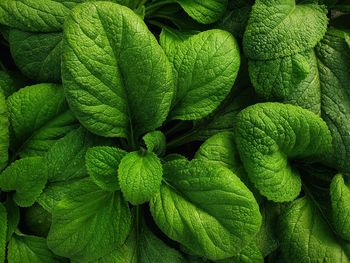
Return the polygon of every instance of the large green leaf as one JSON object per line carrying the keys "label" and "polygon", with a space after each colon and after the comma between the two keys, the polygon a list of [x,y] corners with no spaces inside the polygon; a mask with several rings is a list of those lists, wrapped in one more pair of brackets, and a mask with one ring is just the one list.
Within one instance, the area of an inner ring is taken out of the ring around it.
{"label": "large green leaf", "polygon": [[251,180],[262,195],[266,196],[270,200],[281,202],[294,200],[299,194],[301,189],[301,181],[297,170],[290,164],[289,160],[311,158],[317,159],[321,156],[327,156],[331,151],[331,147],[332,137],[325,122],[318,116],[312,112],[297,106],[278,103],[260,103],[249,107],[237,114],[235,132],[237,146],[245,168]]}
{"label": "large green leaf", "polygon": [[124,156],[119,165],[118,171],[119,181],[120,187],[125,199],[134,205],[138,205],[148,201],[159,191],[162,179],[163,172],[161,163],[159,158],[152,152],[141,150],[142,151],[131,152]]}
{"label": "large green leaf", "polygon": [[129,233],[131,222],[131,217],[129,209],[120,192],[106,192],[102,190],[90,180],[82,179],[79,183],[68,185],[68,190],[54,208],[52,212],[52,225],[48,237],[48,244],[50,249],[56,254],[74,259],[82,262],[93,261],[109,253],[124,243]]}
{"label": "large green leaf", "polygon": [[0,175],[0,186],[1,190],[6,191],[16,191],[14,196],[14,200],[19,206],[23,207],[27,207],[33,205],[36,200],[39,196],[43,190],[47,181],[48,176],[49,172],[46,166],[42,157],[28,157],[16,161],[6,168]]}
{"label": "large green leaf", "polygon": [[53,144],[57,139],[61,138],[70,131],[78,126],[77,122],[75,118],[69,110],[65,100],[62,87],[54,84],[38,84],[24,88],[13,94],[8,99],[8,110],[13,132],[13,141],[16,152],[23,156],[32,156],[43,155]]}
{"label": "large green leaf", "polygon": [[68,100],[72,110],[86,127],[96,134],[111,137],[128,137],[130,145],[142,134],[158,127],[162,124],[168,113],[173,94],[173,86],[171,66],[157,41],[141,19],[129,9],[120,5],[106,2],[82,4],[75,8],[68,20],[65,27],[63,45],[63,82]]}
{"label": "large green leaf", "polygon": [[165,182],[156,196],[150,202],[152,216],[161,230],[171,238],[181,243],[191,252],[213,260],[223,259],[239,253],[253,238],[258,231],[261,223],[261,217],[258,206],[253,195],[243,183],[229,169],[219,166],[213,166],[206,161],[196,160],[189,162],[185,160],[170,161],[164,165],[164,174]]}
{"label": "large green leaf", "polygon": [[231,34],[222,30],[215,29],[206,31],[190,36],[184,37],[169,30],[163,30],[161,36],[161,43],[174,68],[177,89],[175,99],[172,107],[171,118],[175,119],[188,120],[199,119],[207,115],[213,111],[229,93],[237,76],[240,64],[240,56],[238,44]]}
{"label": "large green leaf", "polygon": [[282,218],[280,224],[280,235],[282,251],[287,262],[294,263],[294,262],[303,263],[315,262],[344,263],[350,262],[350,243],[347,242],[338,238],[324,219],[317,207],[309,197],[303,197],[293,202]]}
{"label": "large green leaf", "polygon": [[9,124],[7,106],[6,102],[5,97],[1,91],[0,92],[0,172],[7,165],[8,159],[9,138]]}
{"label": "large green leaf", "polygon": [[16,30],[10,30],[9,37],[9,42],[12,56],[16,64],[24,75],[31,79],[41,82],[50,82],[61,83],[61,55],[62,51],[61,47],[62,41],[62,33],[57,32],[51,33],[33,33]]}
{"label": "large green leaf", "polygon": [[32,236],[20,234],[16,234],[12,236],[9,242],[8,249],[8,254],[7,258],[9,263],[15,263],[19,262],[24,263],[57,263],[61,262],[49,249],[47,246],[46,239],[41,237]]}
{"label": "large green leaf", "polygon": [[85,156],[86,166],[88,173],[93,181],[102,189],[108,191],[114,191],[120,189],[118,178],[118,167],[122,158],[126,155],[125,151],[114,147],[102,146],[89,148]]}
{"label": "large green leaf", "polygon": [[216,21],[222,16],[226,9],[227,4],[227,0],[208,0],[204,1],[200,0],[177,0],[177,1],[186,12],[187,14],[197,21],[201,23],[206,24],[212,23]]}
{"label": "large green leaf", "polygon": [[108,255],[103,257],[96,262],[101,263],[118,263],[122,262],[135,263],[152,263],[156,262],[163,263],[183,263],[184,261],[181,254],[177,251],[169,247],[161,240],[157,236],[153,234],[143,221],[143,219],[136,231],[136,225],[133,229],[125,243],[119,248],[115,250]]}
{"label": "large green leaf", "polygon": [[349,184],[347,179],[340,174],[337,174],[332,180],[330,188],[331,203],[332,209],[332,214],[333,224],[338,234],[343,238],[350,241],[350,209],[349,205],[350,201],[350,189]]}
{"label": "large green leaf", "polygon": [[244,36],[243,43],[245,53],[249,59],[260,60],[266,60],[279,58],[292,55],[313,48],[322,38],[326,32],[328,20],[326,15],[328,10],[324,6],[316,4],[300,4],[296,5],[295,0],[257,0],[253,6]]}

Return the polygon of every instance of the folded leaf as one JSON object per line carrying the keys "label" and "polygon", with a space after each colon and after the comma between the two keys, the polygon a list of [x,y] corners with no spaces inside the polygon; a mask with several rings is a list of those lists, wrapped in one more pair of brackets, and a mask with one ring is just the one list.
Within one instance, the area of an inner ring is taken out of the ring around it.
{"label": "folded leaf", "polygon": [[350,240],[350,209],[349,205],[350,201],[350,189],[349,184],[341,174],[337,174],[333,179],[330,187],[330,191],[332,210],[333,223],[336,230],[339,235],[346,240]]}
{"label": "folded leaf", "polygon": [[7,106],[6,102],[5,97],[1,91],[0,92],[0,171],[1,171],[6,167],[8,160],[9,136],[9,124]]}
{"label": "folded leaf", "polygon": [[173,103],[171,115],[172,119],[190,120],[199,119],[211,113],[229,93],[232,87],[238,73],[240,62],[240,57],[238,44],[231,34],[222,30],[215,29],[202,32],[189,37],[174,37],[174,34],[168,30],[163,30],[161,36],[161,45],[165,47],[166,53],[174,68],[177,88],[176,97]]}
{"label": "folded leaf", "polygon": [[165,154],[166,146],[166,138],[164,134],[160,131],[155,131],[147,133],[143,138],[142,138],[146,146],[148,151],[156,153],[159,156],[161,156]]}
{"label": "folded leaf", "polygon": [[23,156],[34,156],[43,155],[53,144],[57,139],[61,138],[70,131],[77,127],[77,121],[68,108],[64,96],[62,87],[54,84],[38,84],[24,88],[13,94],[8,99],[8,108],[10,120],[13,130],[13,140],[15,144],[16,152]]}
{"label": "folded leaf", "polygon": [[93,181],[102,189],[106,191],[114,191],[120,189],[118,178],[118,167],[122,159],[126,155],[125,151],[114,147],[100,146],[88,149],[85,156],[86,166],[88,173]]}
{"label": "folded leaf", "polygon": [[261,218],[258,206],[253,195],[241,181],[229,169],[218,166],[212,166],[207,162],[199,160],[188,161],[184,160],[171,161],[164,165],[164,178],[166,182],[162,185],[160,191],[151,201],[150,205],[152,216],[162,231],[171,238],[181,243],[192,252],[213,260],[223,259],[237,254],[249,243],[260,228]]}
{"label": "folded leaf", "polygon": [[1,190],[6,191],[16,191],[14,196],[14,200],[19,206],[24,207],[28,207],[34,204],[34,203],[39,196],[43,190],[47,181],[48,176],[49,172],[44,162],[42,157],[29,157],[27,158],[21,159],[14,162],[3,171],[0,175],[0,186]]}
{"label": "folded leaf", "polygon": [[2,203],[0,203],[0,262],[4,262],[5,261],[6,249],[6,245],[7,227],[7,214],[6,209]]}
{"label": "folded leaf", "polygon": [[330,262],[345,263],[349,262],[350,250],[350,243],[347,242],[338,238],[321,215],[317,208],[308,197],[303,197],[293,202],[290,207],[283,216],[281,220],[280,227],[281,248],[286,262],[298,262],[302,263],[307,262]]}
{"label": "folded leaf", "polygon": [[61,56],[62,50],[61,46],[62,42],[62,33],[33,33],[16,30],[10,30],[9,37],[9,42],[12,56],[16,64],[23,74],[29,78],[41,82],[50,82],[61,83]]}
{"label": "folded leaf", "polygon": [[162,179],[163,171],[162,166],[160,160],[153,152],[141,151],[131,152],[124,156],[119,165],[118,172],[119,178],[119,182],[121,190],[125,199],[134,205],[138,205],[150,201],[153,196],[159,191]]}
{"label": "folded leaf", "polygon": [[326,32],[328,20],[326,15],[328,10],[324,6],[316,4],[296,4],[294,0],[257,0],[253,6],[244,36],[243,43],[244,51],[249,59],[260,60],[266,60],[279,58],[292,55],[313,48],[322,38]]}
{"label": "folded leaf", "polygon": [[55,254],[79,260],[80,262],[93,261],[109,253],[117,247],[123,244],[129,233],[131,222],[131,216],[127,204],[124,200],[119,191],[113,193],[103,191],[91,181],[85,179],[76,184],[72,184],[68,186],[68,190],[54,208],[52,212],[52,225],[48,237],[48,246]]}
{"label": "folded leaf", "polygon": [[9,263],[12,262],[31,263],[35,262],[36,263],[57,263],[61,262],[48,248],[46,243],[46,239],[39,237],[20,234],[21,235],[15,234],[11,239],[8,246],[8,254],[7,258]]}
{"label": "folded leaf", "polygon": [[186,12],[189,16],[190,16],[195,20],[201,23],[206,24],[212,23],[218,20],[223,14],[226,9],[227,4],[227,0],[208,0],[204,1],[198,0],[177,0],[177,1]]}
{"label": "folded leaf", "polygon": [[293,201],[299,194],[301,189],[301,181],[298,172],[288,161],[293,159],[318,158],[323,155],[324,157],[331,152],[331,147],[332,137],[325,122],[320,117],[313,113],[300,107],[286,104],[276,103],[260,103],[249,107],[242,111],[237,115],[235,128],[236,141],[239,152],[245,168],[251,180],[262,195],[266,196],[270,200],[277,202]]}
{"label": "folded leaf", "polygon": [[68,100],[72,110],[85,127],[99,135],[110,137],[128,137],[129,143],[133,144],[141,134],[157,128],[162,124],[168,113],[173,94],[173,86],[171,66],[157,41],[141,19],[129,9],[120,5],[106,2],[80,4],[67,20],[64,32],[62,72],[63,82]]}

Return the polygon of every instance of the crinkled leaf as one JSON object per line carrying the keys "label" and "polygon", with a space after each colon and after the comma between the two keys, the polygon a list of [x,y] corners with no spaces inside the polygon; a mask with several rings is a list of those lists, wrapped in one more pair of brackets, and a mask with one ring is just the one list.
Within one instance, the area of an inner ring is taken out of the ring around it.
{"label": "crinkled leaf", "polygon": [[350,240],[350,209],[349,205],[350,201],[350,189],[348,181],[340,174],[337,174],[332,180],[330,188],[331,203],[332,209],[333,224],[337,232],[340,236],[346,240]]}
{"label": "crinkled leaf", "polygon": [[249,244],[238,254],[232,257],[222,260],[216,261],[216,263],[231,263],[235,262],[244,263],[264,263],[264,258],[254,240],[254,241]]}
{"label": "crinkled leaf", "polygon": [[270,200],[277,202],[281,202],[294,200],[299,194],[301,189],[301,181],[298,172],[288,161],[294,159],[317,158],[328,155],[331,150],[332,137],[325,122],[318,116],[312,112],[297,106],[287,104],[275,103],[261,103],[248,107],[237,115],[235,128],[236,142],[244,166],[251,180],[262,195],[266,196]]}
{"label": "crinkled leaf", "polygon": [[96,134],[111,137],[129,137],[130,143],[140,135],[156,128],[162,124],[168,113],[173,94],[173,87],[171,66],[157,41],[141,19],[129,9],[120,5],[106,2],[85,3],[75,8],[67,22],[64,30],[62,73],[66,94],[72,110],[84,126]]}
{"label": "crinkled leaf", "polygon": [[5,97],[1,91],[0,92],[0,171],[1,171],[6,167],[8,160],[9,136],[9,123],[7,106],[6,102]]}
{"label": "crinkled leaf", "polygon": [[316,4],[296,4],[294,0],[257,0],[253,7],[244,36],[243,43],[245,53],[249,59],[260,60],[266,60],[279,58],[292,55],[313,48],[322,38],[326,32],[328,20],[326,15],[328,10],[324,6]]}
{"label": "crinkled leaf", "polygon": [[201,23],[206,24],[212,23],[218,20],[222,16],[226,9],[227,4],[227,0],[208,0],[204,1],[200,0],[177,0],[177,1],[189,16],[190,16],[195,20]]}
{"label": "crinkled leaf", "polygon": [[[202,32],[192,36],[182,41],[167,40],[167,38],[173,39],[174,37],[169,30],[162,30],[161,42],[162,46],[167,45],[166,53],[174,68],[177,89],[175,99],[173,103],[171,115],[172,119],[190,120],[199,119],[207,115],[213,111],[229,93],[237,76],[240,64],[240,56],[238,44],[231,34],[222,30],[215,29]],[[162,43],[167,42],[167,44]]]}
{"label": "crinkled leaf", "polygon": [[258,206],[253,195],[248,189],[229,169],[219,166],[213,166],[207,162],[199,160],[194,160],[190,162],[183,160],[169,162],[164,165],[164,177],[166,181],[162,186],[158,194],[150,202],[152,216],[161,230],[171,238],[181,243],[192,252],[213,260],[223,259],[237,254],[249,243],[260,228],[261,218]]}
{"label": "crinkled leaf", "polygon": [[47,246],[46,240],[45,238],[19,234],[14,234],[11,239],[8,246],[8,254],[7,258],[9,263],[13,262],[13,263],[17,262],[26,263],[57,263],[61,262],[49,249]]}
{"label": "crinkled leaf", "polygon": [[146,146],[148,151],[156,153],[159,156],[161,156],[165,154],[166,146],[166,138],[164,134],[160,131],[155,131],[147,133],[144,137],[143,135],[143,140]]}
{"label": "crinkled leaf", "polygon": [[120,189],[118,178],[118,167],[122,159],[126,155],[125,151],[114,147],[102,146],[89,148],[85,156],[86,163],[86,167],[91,179],[102,189],[108,191],[114,191]]}
{"label": "crinkled leaf", "polygon": [[78,260],[82,262],[97,260],[99,258],[109,253],[117,247],[123,244],[129,233],[131,222],[131,217],[129,209],[120,192],[105,192],[92,182],[85,179],[76,184],[72,184],[68,186],[68,190],[54,208],[52,212],[52,225],[48,237],[48,244],[50,249],[56,254]]}
{"label": "crinkled leaf", "polygon": [[19,206],[23,207],[27,207],[33,205],[36,200],[43,190],[47,181],[48,176],[49,172],[44,162],[42,157],[29,157],[27,158],[21,159],[14,162],[3,171],[0,175],[0,188],[4,191],[16,191],[14,196],[14,200]]}
{"label": "crinkled leaf", "polygon": [[9,38],[9,42],[12,56],[16,64],[24,75],[31,79],[41,82],[50,82],[61,83],[61,73],[62,33],[58,32],[52,33],[33,33],[16,30],[10,30]]}
{"label": "crinkled leaf", "polygon": [[324,219],[311,199],[307,197],[303,197],[294,201],[281,219],[280,226],[280,235],[282,252],[287,262],[327,262],[348,263],[350,255],[350,243],[347,242],[338,238]]}
{"label": "crinkled leaf", "polygon": [[99,263],[117,263],[121,262],[136,263],[152,263],[156,262],[163,263],[183,263],[184,261],[181,254],[177,251],[167,246],[166,244],[150,231],[144,222],[141,222],[139,228],[138,233],[134,227],[126,242],[119,248],[113,251],[113,252],[97,261]]}
{"label": "crinkled leaf", "polygon": [[68,108],[64,96],[62,87],[54,84],[38,84],[24,88],[13,94],[8,99],[8,108],[10,120],[13,130],[13,143],[15,144],[16,152],[23,156],[32,156],[43,155],[52,146],[54,142],[68,133],[68,132],[77,127],[77,121]]}
{"label": "crinkled leaf", "polygon": [[118,171],[119,181],[120,187],[124,197],[128,201],[134,205],[138,205],[150,201],[153,196],[159,191],[162,179],[163,171],[162,166],[160,160],[153,152],[141,151],[137,151],[135,152],[131,152],[124,156],[119,165]]}
{"label": "crinkled leaf", "polygon": [[9,71],[5,72],[0,70],[0,93],[2,92],[6,98],[12,94],[20,88],[24,87],[26,82],[26,80],[22,75],[17,72],[13,71]]}
{"label": "crinkled leaf", "polygon": [[5,206],[1,203],[0,204],[0,262],[4,262],[5,260],[6,250],[6,246],[7,228],[7,214]]}

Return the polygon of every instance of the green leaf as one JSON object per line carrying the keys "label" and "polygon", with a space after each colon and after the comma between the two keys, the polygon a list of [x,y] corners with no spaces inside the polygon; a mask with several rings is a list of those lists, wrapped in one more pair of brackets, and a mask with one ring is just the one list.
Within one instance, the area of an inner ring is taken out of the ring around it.
{"label": "green leaf", "polygon": [[0,92],[0,171],[1,171],[6,167],[8,160],[9,136],[9,123],[7,106],[5,97],[1,91]]}
{"label": "green leaf", "polygon": [[122,159],[126,154],[126,152],[120,149],[113,147],[102,146],[98,147],[89,148],[85,156],[86,166],[88,173],[93,181],[102,189],[106,191],[114,191],[120,189],[118,178],[118,167]]}
{"label": "green leaf", "polygon": [[9,115],[13,131],[13,143],[15,143],[16,152],[23,156],[36,156],[45,154],[55,141],[62,137],[77,126],[77,122],[75,118],[69,110],[65,100],[63,90],[61,86],[53,84],[38,84],[24,88],[13,94],[8,99],[8,107]]}
{"label": "green leaf", "polygon": [[204,1],[198,0],[177,0],[177,1],[189,16],[190,16],[195,20],[201,23],[205,24],[209,24],[214,22],[218,20],[222,16],[226,9],[227,4],[227,0],[208,0]]}
{"label": "green leaf", "polygon": [[350,136],[349,132],[350,128],[350,92],[349,88],[350,76],[350,51],[344,39],[344,32],[339,32],[330,30],[322,41],[318,45],[315,50],[318,59],[319,73],[321,86],[322,110],[322,117],[327,123],[332,134],[333,140],[333,154],[328,159],[329,164],[334,167],[343,172],[350,172]]}
{"label": "green leaf", "polygon": [[129,209],[120,192],[106,192],[102,190],[92,182],[85,179],[76,184],[72,184],[68,186],[69,190],[64,195],[54,208],[52,214],[52,225],[48,237],[48,246],[55,254],[77,260],[80,262],[93,261],[109,253],[117,247],[123,244],[129,233],[131,222],[131,217]]}
{"label": "green leaf", "polygon": [[42,157],[29,157],[22,159],[18,160],[13,163],[4,170],[0,176],[0,188],[4,191],[16,191],[14,196],[14,200],[19,206],[24,207],[28,207],[34,204],[34,203],[43,190],[47,181],[48,176],[49,172],[44,162]]}
{"label": "green leaf", "polygon": [[14,71],[9,71],[5,72],[0,70],[0,93],[2,92],[5,96],[6,97],[10,96],[12,94],[20,88],[26,86],[25,82],[27,81],[26,80],[23,76],[18,73]]}
{"label": "green leaf", "polygon": [[48,249],[45,238],[27,235],[19,234],[15,234],[11,239],[8,246],[8,256],[7,258],[9,263],[21,262],[22,263],[57,263],[62,262]]}
{"label": "green leaf", "polygon": [[199,119],[206,116],[214,110],[229,93],[237,76],[240,64],[240,56],[238,44],[231,34],[222,30],[215,29],[199,33],[190,37],[185,38],[182,42],[181,39],[173,40],[174,34],[168,30],[163,30],[161,37],[161,45],[166,46],[165,51],[174,68],[177,88],[176,97],[173,103],[171,115],[171,119],[190,120]]}
{"label": "green leaf", "polygon": [[282,202],[294,200],[299,195],[301,188],[301,182],[298,171],[289,163],[289,160],[298,159],[313,158],[316,160],[322,156],[327,156],[331,151],[331,147],[332,137],[325,122],[318,116],[312,112],[296,106],[278,103],[261,103],[248,107],[237,115],[235,133],[237,146],[243,163],[249,177],[261,194],[265,196],[270,200],[277,202]]}
{"label": "green leaf", "polygon": [[274,100],[297,105],[314,112],[319,115],[321,111],[320,80],[318,74],[317,59],[313,50],[307,50],[307,51],[284,57],[270,60],[253,60],[249,61],[249,74],[254,87],[258,95],[269,101]]}
{"label": "green leaf", "polygon": [[212,260],[224,259],[240,252],[253,238],[260,228],[261,218],[258,206],[253,195],[248,189],[229,169],[219,166],[213,166],[207,162],[199,160],[194,160],[190,162],[183,160],[169,162],[164,165],[164,174],[165,182],[155,197],[150,202],[151,213],[156,223],[163,232],[171,238],[179,242],[192,252]]}
{"label": "green leaf", "polygon": [[295,0],[257,0],[253,6],[244,36],[243,43],[244,51],[249,59],[260,60],[266,60],[279,58],[292,55],[313,48],[322,38],[326,32],[328,20],[326,15],[327,13],[325,6],[314,4],[300,4],[296,5]]}
{"label": "green leaf", "polygon": [[7,214],[6,209],[2,203],[0,203],[0,262],[4,262],[5,261],[6,249],[6,245],[7,227]]}
{"label": "green leaf", "polygon": [[9,41],[12,57],[18,67],[24,75],[31,79],[41,82],[50,82],[61,83],[61,73],[62,33],[58,32],[52,33],[33,33],[16,30],[10,30],[9,37]]}
{"label": "green leaf", "polygon": [[244,248],[243,249],[240,253],[234,256],[227,259],[216,261],[216,263],[231,263],[235,262],[244,263],[264,263],[264,258],[261,253],[255,242],[256,241],[253,241]]}
{"label": "green leaf", "polygon": [[17,228],[20,220],[20,213],[19,208],[15,203],[12,197],[12,195],[9,195],[7,199],[3,204],[6,208],[7,212],[7,234],[6,241],[8,242]]}
{"label": "green leaf", "polygon": [[337,232],[342,238],[346,240],[350,240],[350,219],[349,221],[350,211],[349,205],[350,199],[350,190],[349,183],[341,174],[337,174],[332,180],[330,188],[331,203],[332,209],[332,214],[333,224]]}
{"label": "green leaf", "polygon": [[171,66],[157,41],[141,19],[129,9],[120,5],[106,2],[82,4],[75,8],[65,25],[63,48],[62,74],[65,91],[72,110],[85,127],[99,135],[110,137],[128,137],[130,145],[134,143],[140,135],[156,128],[162,124],[168,113],[173,94],[173,86]]}
{"label": "green leaf", "polygon": [[165,154],[166,148],[166,138],[164,134],[160,131],[155,131],[147,133],[144,137],[143,135],[143,140],[146,146],[148,151],[153,152],[159,156],[161,156]]}
{"label": "green leaf", "polygon": [[22,210],[21,212],[22,220],[22,224],[28,232],[37,236],[46,237],[49,231],[51,224],[51,214],[41,206],[37,203],[36,203],[32,206]]}
{"label": "green leaf", "polygon": [[283,216],[279,227],[280,231],[281,246],[284,258],[289,259],[285,262],[298,262],[302,263],[307,262],[330,262],[345,263],[349,262],[350,250],[350,243],[340,239],[336,236],[327,223],[323,218],[317,208],[307,196],[294,201]]}
{"label": "green leaf", "polygon": [[148,201],[159,191],[162,179],[163,171],[161,163],[159,159],[153,152],[141,151],[137,151],[126,154],[121,161],[118,168],[119,182],[121,190],[126,200],[134,205],[138,205]]}
{"label": "green leaf", "polygon": [[169,247],[161,240],[155,235],[149,229],[144,222],[141,222],[138,231],[134,228],[130,234],[126,242],[119,248],[115,250],[110,254],[102,258],[97,261],[99,263],[117,263],[121,262],[136,263],[152,263],[156,262],[163,263],[183,263],[184,261],[181,254],[177,251]]}

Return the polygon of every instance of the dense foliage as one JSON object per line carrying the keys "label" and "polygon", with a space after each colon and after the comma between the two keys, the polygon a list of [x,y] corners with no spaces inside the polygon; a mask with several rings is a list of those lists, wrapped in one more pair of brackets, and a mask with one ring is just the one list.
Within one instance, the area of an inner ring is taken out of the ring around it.
{"label": "dense foliage", "polygon": [[87,262],[112,263],[178,263],[183,262],[252,263],[313,262],[350,263],[350,0],[114,0],[106,1],[82,0],[0,0],[0,186],[0,262],[19,263]]}

